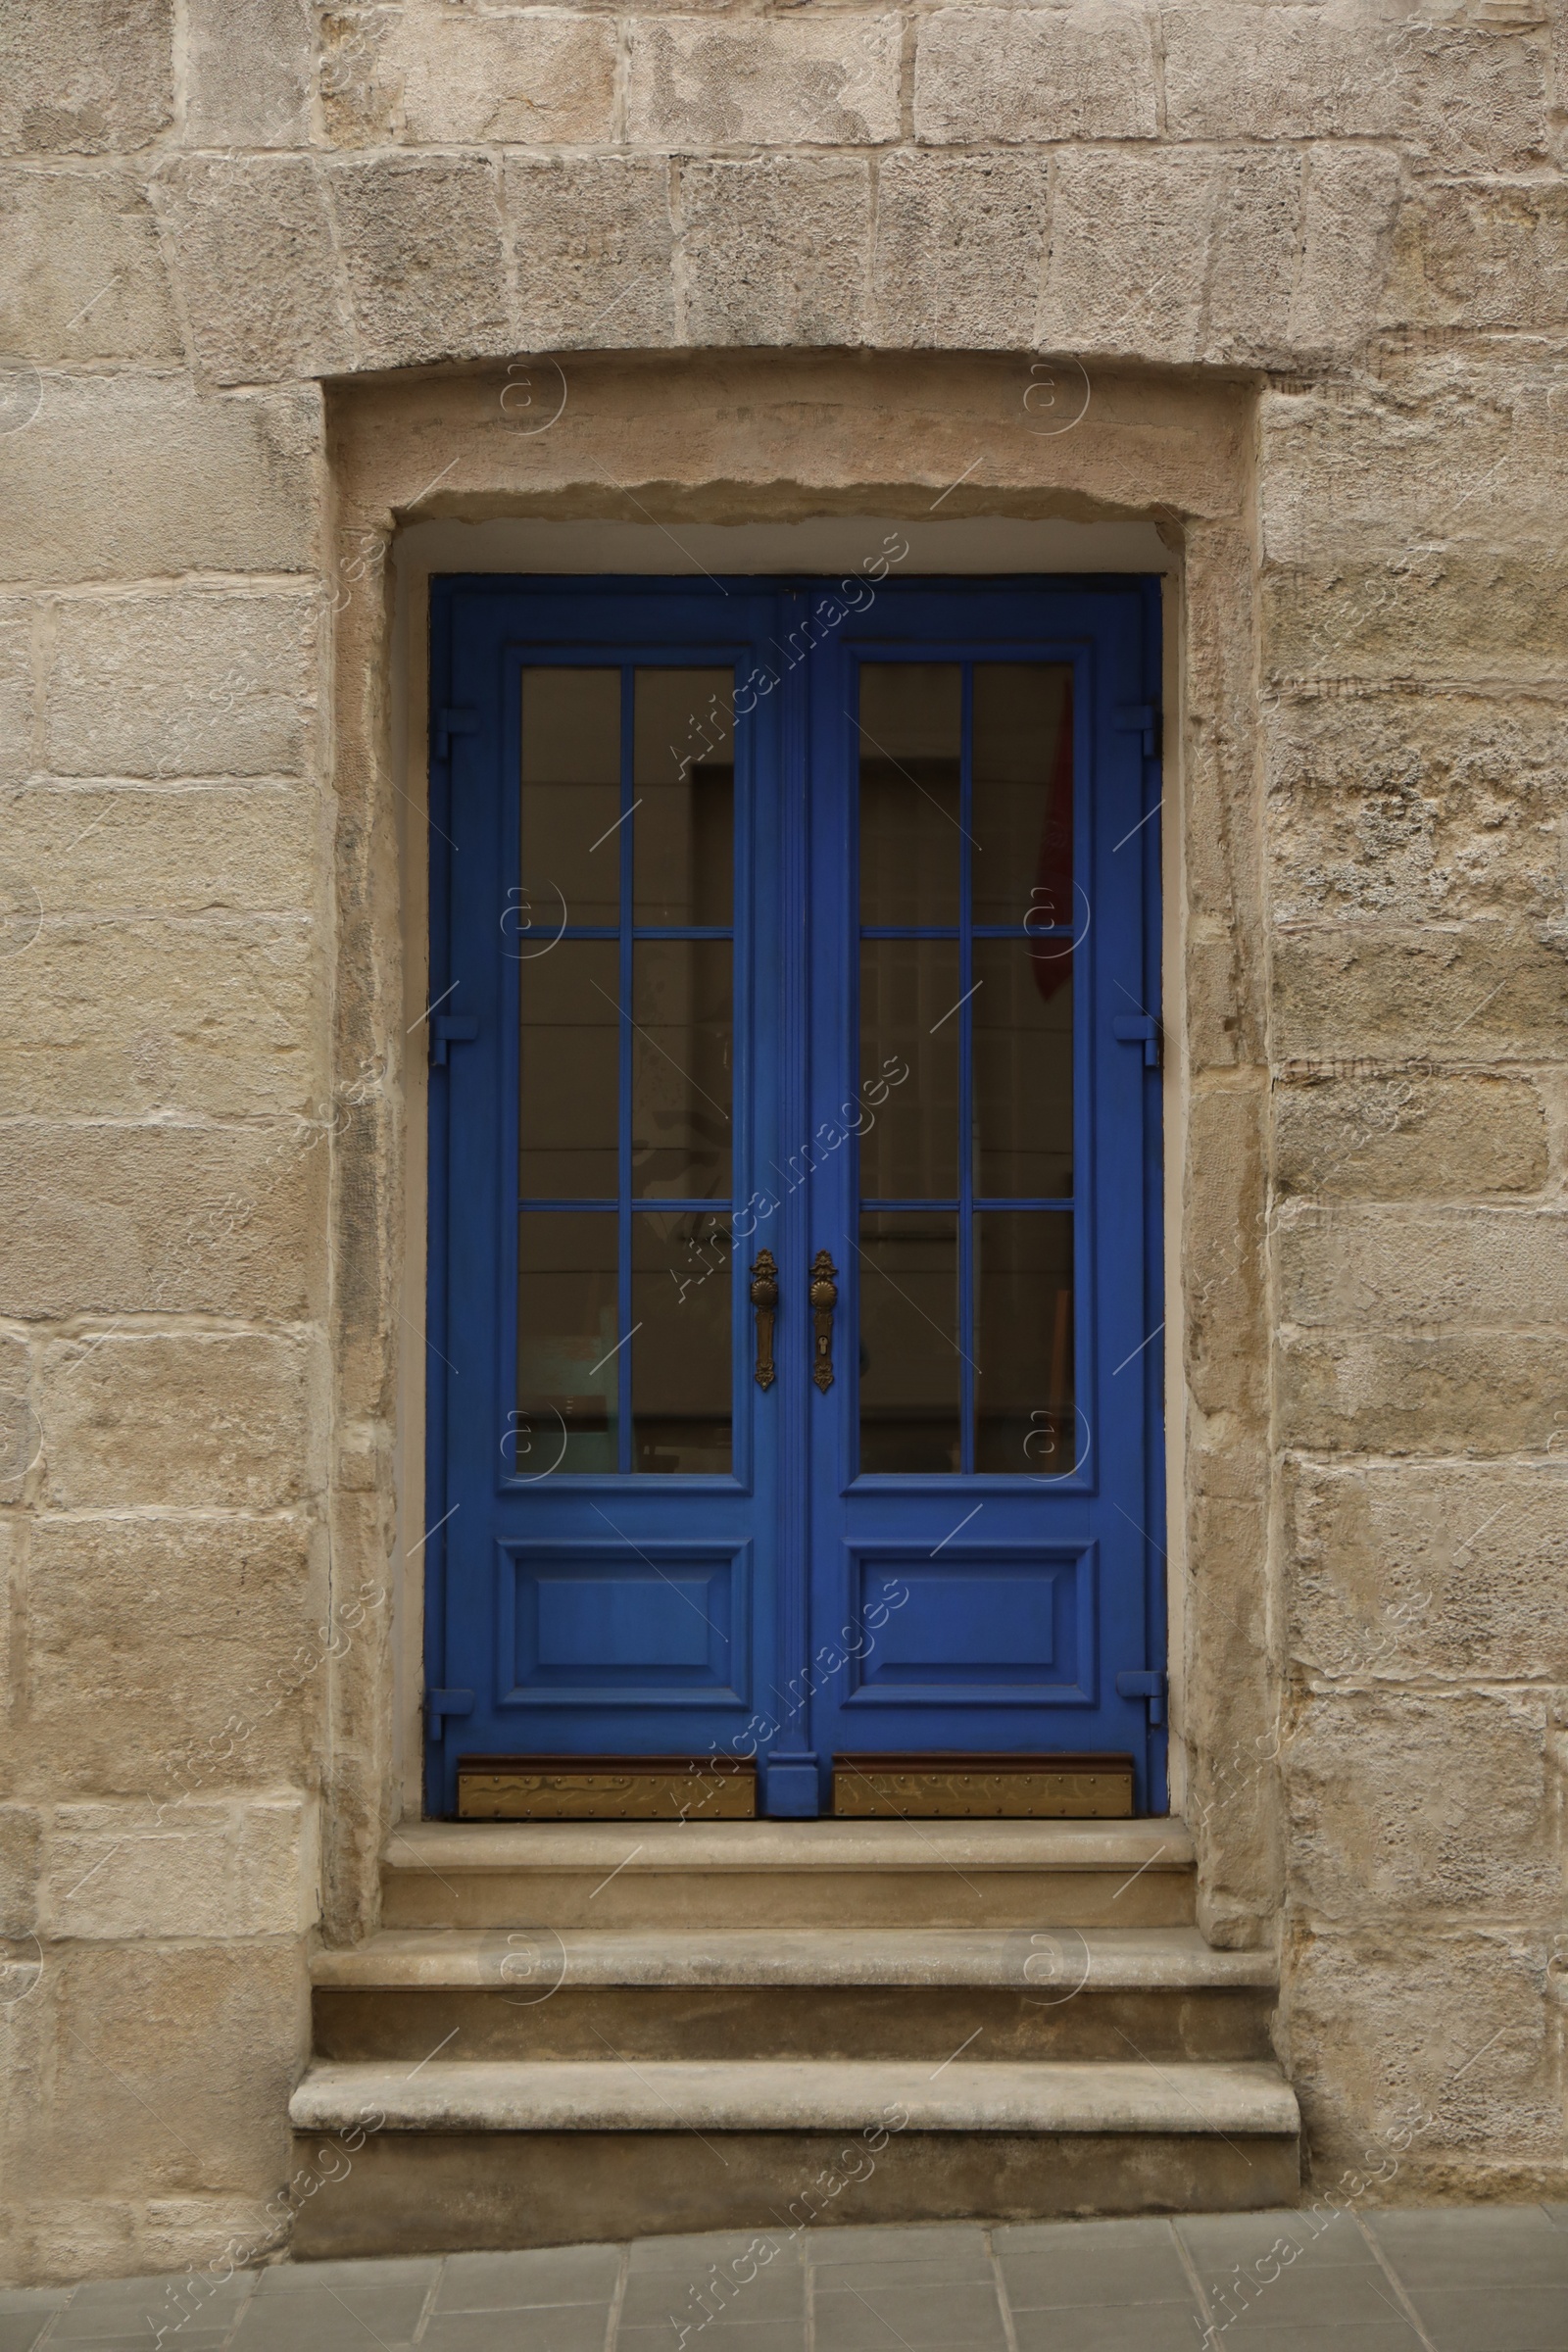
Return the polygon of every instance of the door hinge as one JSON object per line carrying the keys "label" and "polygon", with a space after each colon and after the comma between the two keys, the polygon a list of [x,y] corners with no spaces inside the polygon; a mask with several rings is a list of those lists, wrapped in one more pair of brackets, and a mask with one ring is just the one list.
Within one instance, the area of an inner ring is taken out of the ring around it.
{"label": "door hinge", "polygon": [[1114,1015],[1112,1019],[1113,1036],[1120,1042],[1143,1044],[1145,1067],[1158,1069],[1161,1065],[1162,1042],[1160,1024],[1154,1017],[1146,1015]]}
{"label": "door hinge", "polygon": [[425,1694],[427,1738],[432,1740],[441,1740],[445,1718],[460,1718],[471,1715],[474,1708],[474,1694],[471,1690],[451,1689],[431,1689]]}
{"label": "door hinge", "polygon": [[432,1017],[430,1024],[430,1060],[432,1065],[447,1066],[449,1045],[456,1042],[473,1042],[479,1035],[479,1022],[475,1016],[440,1015]]}
{"label": "door hinge", "polygon": [[446,707],[437,710],[434,717],[434,756],[443,760],[450,757],[451,739],[457,735],[473,735],[479,732],[479,713],[473,709],[459,707]]}
{"label": "door hinge", "polygon": [[1158,706],[1151,703],[1118,705],[1113,711],[1113,725],[1116,731],[1141,734],[1143,755],[1148,758],[1158,758],[1160,743],[1160,711]]}
{"label": "door hinge", "polygon": [[1143,1669],[1120,1671],[1116,1677],[1117,1695],[1126,1698],[1146,1698],[1149,1703],[1149,1720],[1152,1728],[1164,1724],[1167,1690],[1167,1676],[1165,1670]]}

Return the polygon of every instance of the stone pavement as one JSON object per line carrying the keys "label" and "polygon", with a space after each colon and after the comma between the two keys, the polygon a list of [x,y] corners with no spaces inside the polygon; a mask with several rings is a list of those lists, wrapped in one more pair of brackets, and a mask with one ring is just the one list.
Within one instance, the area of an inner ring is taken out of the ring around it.
{"label": "stone pavement", "polygon": [[1208,2329],[1250,2352],[1568,2352],[1568,2204],[1343,2212],[1329,2218],[1302,2212],[1054,2223],[1003,2227],[849,2228],[587,2244],[540,2251],[287,2265],[242,2275],[203,2295],[187,2278],[107,2281],[52,2290],[0,2290],[0,2352],[70,2346],[88,2352],[678,2352],[711,2328],[710,2352],[1198,2352]]}

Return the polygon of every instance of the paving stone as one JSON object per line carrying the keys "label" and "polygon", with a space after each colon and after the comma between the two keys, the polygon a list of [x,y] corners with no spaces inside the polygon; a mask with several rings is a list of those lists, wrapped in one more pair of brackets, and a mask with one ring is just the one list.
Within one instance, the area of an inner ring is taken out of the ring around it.
{"label": "paving stone", "polygon": [[1368,2228],[1409,2290],[1471,2288],[1486,2282],[1521,2287],[1557,2283],[1568,2291],[1568,2243],[1542,2207],[1527,2206],[1419,2211],[1382,2210],[1368,2217]]}
{"label": "paving stone", "polygon": [[1436,2352],[1563,2352],[1568,2345],[1568,2294],[1561,2284],[1544,2285],[1452,2287],[1429,2290],[1412,2284],[1407,2290]]}
{"label": "paving stone", "polygon": [[878,2266],[883,2277],[870,2277],[864,2285],[840,2286],[836,2279],[852,2275],[849,2269],[819,2275],[812,2299],[817,2352],[862,2352],[862,2348],[902,2341],[918,2348],[962,2343],[972,2352],[1004,2352],[1006,2337],[994,2282],[938,2278],[906,2284],[902,2267]]}
{"label": "paving stone", "polygon": [[433,2309],[436,2314],[520,2309],[535,2305],[608,2304],[614,2290],[621,2263],[621,2249],[612,2245],[593,2245],[504,2253],[473,2253],[449,2258]]}
{"label": "paving stone", "polygon": [[[609,2305],[574,2304],[561,2306],[438,2315],[430,2320],[420,2340],[421,2352],[604,2352]],[[662,2333],[669,2342],[667,2324]]]}
{"label": "paving stone", "polygon": [[1195,2302],[1175,2302],[1073,2307],[1014,2312],[1013,2323],[1018,2352],[1200,2352],[1201,2326]]}

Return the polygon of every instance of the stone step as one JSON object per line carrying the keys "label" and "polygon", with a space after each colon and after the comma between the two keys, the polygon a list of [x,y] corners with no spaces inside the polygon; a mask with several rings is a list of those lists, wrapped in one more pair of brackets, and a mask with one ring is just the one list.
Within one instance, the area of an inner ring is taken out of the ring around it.
{"label": "stone step", "polygon": [[412,1824],[393,1833],[383,1858],[383,1920],[388,1927],[636,1928],[987,1927],[1005,1928],[1178,1926],[1194,1919],[1193,1848],[1185,1827],[1175,1818],[1125,1822],[727,1822],[563,1824]]}
{"label": "stone step", "polygon": [[326,2060],[416,2060],[449,2040],[454,2058],[599,2059],[608,2047],[636,2060],[915,2058],[934,2065],[971,2038],[976,2059],[1265,2059],[1277,1976],[1271,1954],[1212,1950],[1193,1928],[1010,1930],[840,1929],[836,1930],[386,1930],[354,1949],[320,1952],[313,1963],[316,2053]]}
{"label": "stone step", "polygon": [[[581,2236],[586,2215],[606,2238],[677,2230],[963,2218],[1019,2219],[1064,2213],[1253,2208],[1294,2203],[1298,2187],[1298,2116],[1293,2091],[1271,2063],[1094,2064],[871,2061],[764,2063],[463,2062],[435,2054],[416,2065],[316,2062],[290,2102],[300,2166],[319,2161],[330,2182],[301,2210],[294,2250],[301,2257],[569,2242]],[[353,2156],[333,2157],[329,2133],[341,2133]]]}

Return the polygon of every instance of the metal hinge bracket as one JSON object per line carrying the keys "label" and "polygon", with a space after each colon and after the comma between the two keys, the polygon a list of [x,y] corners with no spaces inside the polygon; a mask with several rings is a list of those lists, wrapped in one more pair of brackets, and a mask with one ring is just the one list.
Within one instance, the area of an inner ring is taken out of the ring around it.
{"label": "metal hinge bracket", "polygon": [[1164,1724],[1168,1685],[1166,1671],[1153,1669],[1120,1671],[1116,1677],[1116,1690],[1119,1696],[1126,1698],[1144,1697],[1149,1703],[1149,1720],[1152,1727],[1158,1727]]}

